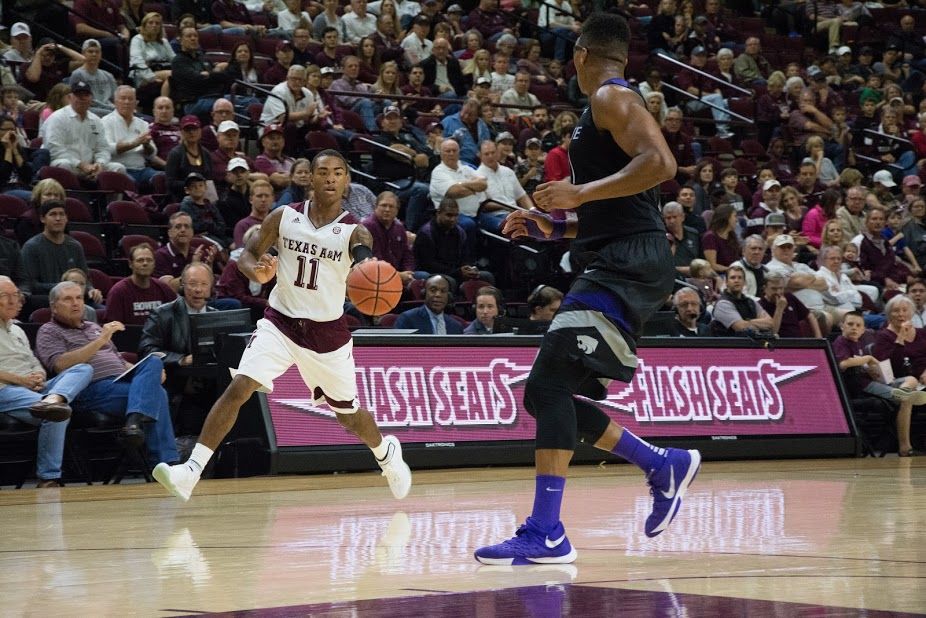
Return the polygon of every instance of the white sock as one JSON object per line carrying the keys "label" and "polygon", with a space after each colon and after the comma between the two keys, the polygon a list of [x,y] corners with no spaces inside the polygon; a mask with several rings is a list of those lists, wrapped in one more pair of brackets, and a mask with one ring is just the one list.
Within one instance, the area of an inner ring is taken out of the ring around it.
{"label": "white sock", "polygon": [[388,454],[388,443],[383,439],[377,447],[371,447],[371,450],[378,461],[382,461]]}
{"label": "white sock", "polygon": [[197,443],[195,446],[187,463],[194,472],[200,474],[208,463],[212,456],[214,451],[201,443]]}

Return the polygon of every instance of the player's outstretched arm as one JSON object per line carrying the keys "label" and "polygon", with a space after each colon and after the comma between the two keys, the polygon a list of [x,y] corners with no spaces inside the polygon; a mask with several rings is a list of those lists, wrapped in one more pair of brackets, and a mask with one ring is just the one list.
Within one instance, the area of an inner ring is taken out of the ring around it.
{"label": "player's outstretched arm", "polygon": [[502,230],[503,234],[513,239],[522,238],[530,238],[538,240],[555,240],[576,237],[578,229],[577,220],[573,212],[566,220],[553,219],[551,215],[536,209],[516,210],[510,213],[505,219]]}
{"label": "player's outstretched arm", "polygon": [[239,257],[238,264],[239,271],[251,280],[261,284],[271,281],[276,274],[277,258],[268,253],[271,247],[275,245],[279,236],[279,225],[285,208],[278,208],[270,213],[262,222],[259,234],[252,236]]}
{"label": "player's outstretched arm", "polygon": [[634,92],[625,88],[602,87],[592,96],[591,109],[595,125],[600,129],[609,131],[619,147],[632,157],[628,165],[614,174],[582,185],[573,185],[567,180],[551,182],[539,186],[533,197],[538,207],[547,211],[555,208],[574,209],[584,203],[638,194],[674,177],[677,169],[675,158],[662,136],[661,129],[645,108],[639,96]]}

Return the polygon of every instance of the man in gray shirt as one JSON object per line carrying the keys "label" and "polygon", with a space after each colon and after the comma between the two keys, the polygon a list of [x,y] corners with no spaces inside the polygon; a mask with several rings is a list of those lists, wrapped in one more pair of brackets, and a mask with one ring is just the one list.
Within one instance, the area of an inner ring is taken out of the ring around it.
{"label": "man in gray shirt", "polygon": [[93,372],[92,366],[85,364],[75,364],[48,382],[46,372],[31,350],[27,336],[14,320],[21,310],[23,297],[12,281],[7,276],[0,276],[0,412],[32,425],[40,425],[37,448],[37,467],[38,487],[60,487],[61,469],[66,430],[71,413],[70,403],[89,385]]}
{"label": "man in gray shirt", "polygon": [[102,56],[102,49],[100,43],[95,39],[90,38],[84,41],[82,45],[82,53],[85,59],[84,63],[71,74],[70,83],[74,83],[82,81],[89,85],[93,95],[93,101],[89,110],[100,116],[104,116],[114,110],[113,99],[117,86],[114,76],[109,72],[99,67]]}
{"label": "man in gray shirt", "polygon": [[[73,268],[78,268],[89,273],[83,249],[79,242],[64,232],[68,222],[63,202],[53,200],[40,205],[40,219],[44,230],[24,243],[22,251],[22,259],[32,285],[33,295],[46,295],[61,279],[64,272]],[[92,301],[98,303],[102,301],[102,295],[99,290],[91,289],[87,291]],[[33,304],[37,306],[38,300],[34,299]]]}

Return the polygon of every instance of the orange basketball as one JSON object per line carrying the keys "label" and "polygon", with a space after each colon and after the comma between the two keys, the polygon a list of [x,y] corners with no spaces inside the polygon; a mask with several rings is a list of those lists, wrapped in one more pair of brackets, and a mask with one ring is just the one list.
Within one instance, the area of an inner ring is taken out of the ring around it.
{"label": "orange basketball", "polygon": [[401,277],[394,267],[387,262],[374,260],[368,260],[352,270],[347,279],[347,293],[350,300],[362,314],[373,316],[379,316],[388,313],[399,303],[403,290]]}

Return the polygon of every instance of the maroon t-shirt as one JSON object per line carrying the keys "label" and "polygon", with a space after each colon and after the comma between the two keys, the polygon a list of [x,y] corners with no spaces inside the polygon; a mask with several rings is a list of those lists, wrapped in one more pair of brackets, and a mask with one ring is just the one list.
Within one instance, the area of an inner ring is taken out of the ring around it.
{"label": "maroon t-shirt", "polygon": [[[778,334],[782,338],[798,338],[802,336],[800,324],[811,314],[803,303],[792,294],[786,292],[785,296],[788,300],[788,304],[783,314]],[[770,316],[774,315],[776,308],[775,304],[763,297],[758,300],[760,305]]]}
{"label": "maroon t-shirt", "polygon": [[183,269],[190,261],[192,257],[192,249],[188,256],[183,255],[172,243],[168,244],[159,248],[155,254],[155,270],[154,277],[160,277],[166,275],[170,275],[174,277],[179,277]]}
{"label": "maroon t-shirt", "polygon": [[132,324],[143,325],[146,321],[149,313],[161,305],[176,299],[176,293],[166,284],[152,277],[148,288],[139,288],[130,277],[126,277],[113,286],[107,296],[106,303],[106,321],[119,321],[125,324]]}
{"label": "maroon t-shirt", "polygon": [[716,234],[712,231],[708,231],[702,236],[701,243],[701,247],[702,253],[707,250],[712,250],[716,251],[716,264],[724,266],[728,266],[741,257],[741,251],[737,240],[735,234],[731,232],[728,239],[724,239]]}
{"label": "maroon t-shirt", "polygon": [[181,130],[179,124],[171,124],[167,125],[155,122],[152,122],[149,126],[149,131],[157,151],[157,156],[166,161],[171,150],[181,143]]}

